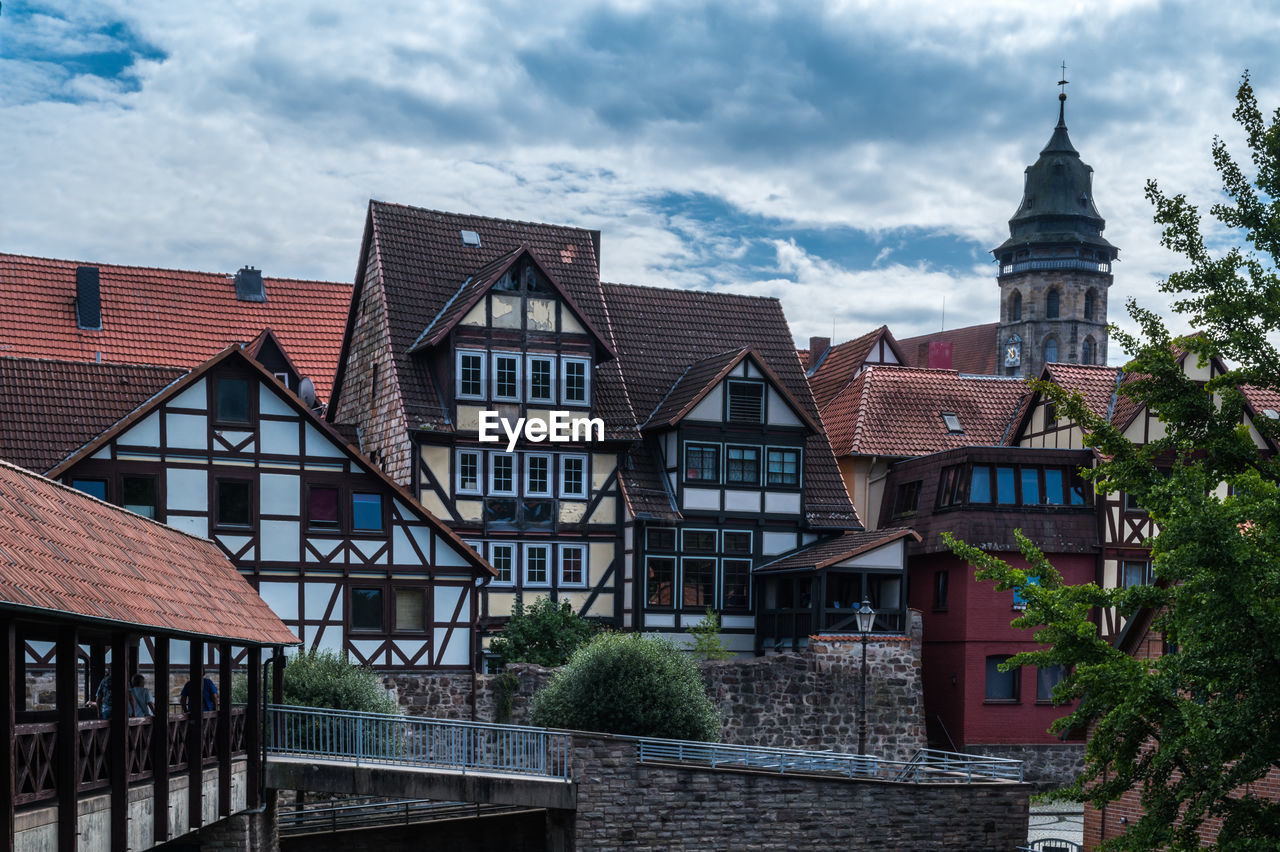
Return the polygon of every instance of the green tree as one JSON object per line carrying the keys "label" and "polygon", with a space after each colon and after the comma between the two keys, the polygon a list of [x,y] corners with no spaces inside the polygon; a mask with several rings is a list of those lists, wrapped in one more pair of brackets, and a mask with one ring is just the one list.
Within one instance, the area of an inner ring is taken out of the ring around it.
{"label": "green tree", "polygon": [[533,697],[532,720],[537,725],[640,736],[707,741],[719,741],[722,720],[708,697],[700,673],[688,655],[668,641],[632,633],[602,633],[576,652],[562,671]]}
{"label": "green tree", "polygon": [[693,655],[703,660],[722,660],[732,658],[734,654],[726,648],[720,638],[720,621],[718,613],[708,607],[703,620],[690,627],[689,632],[694,636],[694,643],[691,649]]}
{"label": "green tree", "polygon": [[[1280,326],[1280,110],[1266,123],[1246,74],[1239,88],[1234,116],[1247,138],[1253,175],[1249,178],[1219,137],[1212,144],[1213,160],[1222,177],[1224,197],[1209,209],[1215,222],[1206,229],[1199,212],[1183,195],[1166,195],[1153,180],[1146,187],[1165,246],[1182,255],[1188,265],[1160,285],[1197,333],[1175,338],[1155,312],[1128,305],[1140,332],[1112,334],[1133,357],[1119,392],[1151,410],[1165,425],[1166,435],[1142,447],[1129,442],[1109,421],[1089,411],[1080,398],[1050,384],[1036,386],[1086,430],[1102,461],[1089,473],[1100,492],[1128,491],[1150,512],[1160,532],[1151,540],[1154,584],[1121,589],[1066,585],[1033,544],[1020,536],[1020,546],[1031,568],[1023,572],[958,541],[951,546],[1001,589],[1019,589],[1028,606],[1013,625],[1035,629],[1044,649],[1014,657],[1012,664],[1072,667],[1054,697],[1079,704],[1050,730],[1092,725],[1083,774],[1066,796],[1101,808],[1132,788],[1140,793],[1144,813],[1107,849],[1201,849],[1196,831],[1210,818],[1222,819],[1216,848],[1228,850],[1280,849],[1280,806],[1247,787],[1280,763],[1280,465],[1259,452],[1242,421],[1246,392],[1280,392],[1280,353],[1272,343]],[[1154,613],[1152,624],[1174,651],[1155,660],[1135,659],[1100,639],[1089,612],[1112,606],[1124,617]],[[1187,376],[1178,360],[1183,355],[1203,365],[1222,358],[1231,368],[1202,385]],[[1277,438],[1276,422],[1260,412],[1253,425],[1269,439]],[[1215,234],[1212,247],[1202,234]]]}
{"label": "green tree", "polygon": [[597,632],[597,625],[578,615],[568,601],[556,602],[540,597],[526,608],[520,600],[515,603],[512,616],[501,632],[490,644],[490,650],[495,656],[495,663],[500,668],[512,662],[528,662],[549,667],[557,667],[565,664],[574,652]]}

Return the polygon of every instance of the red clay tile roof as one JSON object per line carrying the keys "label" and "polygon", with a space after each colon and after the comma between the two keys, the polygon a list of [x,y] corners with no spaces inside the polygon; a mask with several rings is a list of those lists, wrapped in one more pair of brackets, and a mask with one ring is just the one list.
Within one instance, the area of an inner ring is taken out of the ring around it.
{"label": "red clay tile roof", "polygon": [[0,459],[40,472],[47,471],[185,373],[183,369],[24,358],[0,357]]}
{"label": "red clay tile roof", "polygon": [[809,371],[809,383],[818,407],[823,408],[842,390],[848,385],[861,368],[875,345],[883,337],[890,345],[903,363],[910,363],[889,331],[887,326],[882,326],[858,338],[831,346],[821,358],[815,370],[811,364]]}
{"label": "red clay tile roof", "polygon": [[[967,445],[1001,445],[1027,387],[1021,379],[989,376],[962,376],[953,370],[934,370],[882,365],[869,367],[821,412],[835,455],[869,455],[911,457]],[[963,431],[950,433],[941,413],[956,413]]]}
{"label": "red clay tile roof", "polygon": [[940,331],[901,340],[898,343],[906,364],[923,368],[928,367],[928,357],[929,343],[936,341],[952,343],[952,361],[950,368],[959,372],[982,375],[994,375],[999,374],[997,336],[998,323],[990,323]]}
{"label": "red clay tile roof", "polygon": [[104,265],[99,264],[103,330],[79,330],[76,315],[76,269],[80,262],[0,254],[0,289],[6,296],[0,303],[0,355],[93,361],[100,352],[102,361],[192,368],[231,343],[249,343],[269,326],[303,376],[311,378],[321,398],[327,398],[337,363],[351,292],[350,284],[264,277],[267,302],[236,301],[233,277],[222,274]]}
{"label": "red clay tile roof", "polygon": [[754,573],[764,573],[803,570],[820,570],[836,563],[903,538],[911,538],[918,542],[921,538],[909,528],[867,531],[863,530],[846,532],[841,535],[826,539],[792,552],[754,569]]}
{"label": "red clay tile roof", "polygon": [[1111,416],[1118,401],[1115,397],[1117,386],[1117,378],[1121,373],[1120,369],[1098,365],[1078,365],[1063,363],[1052,363],[1045,366],[1044,378],[1050,380],[1067,390],[1078,393],[1082,396],[1089,410],[1098,416],[1104,418]]}
{"label": "red clay tile roof", "polygon": [[126,511],[12,465],[0,462],[0,609],[44,611],[171,634],[264,645],[297,644],[298,641],[214,544]]}

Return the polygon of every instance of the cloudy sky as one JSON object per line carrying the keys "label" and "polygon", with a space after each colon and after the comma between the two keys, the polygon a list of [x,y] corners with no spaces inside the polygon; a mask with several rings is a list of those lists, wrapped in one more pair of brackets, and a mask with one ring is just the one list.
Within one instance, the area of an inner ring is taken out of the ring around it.
{"label": "cloudy sky", "polygon": [[1066,60],[1071,138],[1095,171],[1095,195],[1111,241],[1121,248],[1110,317],[1129,296],[1160,308],[1157,281],[1179,262],[1161,248],[1142,189],[1147,177],[1209,203],[1217,186],[1207,151],[1214,133],[1236,142],[1230,117],[1238,77],[1248,67],[1265,108],[1280,106],[1280,15],[1265,4],[1115,0],[895,2],[555,2],[196,3],[150,0],[50,3],[4,0],[0,25],[0,251],[91,261],[229,272],[247,263],[279,276],[351,280],[369,198],[447,210],[602,229],[605,279],[781,297],[797,338],[830,333],[843,340],[886,322],[900,337],[997,318],[997,291],[989,249],[1001,242],[1021,194],[1022,170],[1034,160],[1056,121],[1059,63]]}

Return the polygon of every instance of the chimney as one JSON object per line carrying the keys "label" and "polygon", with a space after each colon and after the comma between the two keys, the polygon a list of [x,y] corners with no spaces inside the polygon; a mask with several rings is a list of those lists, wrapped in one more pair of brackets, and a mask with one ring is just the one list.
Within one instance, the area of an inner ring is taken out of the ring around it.
{"label": "chimney", "polygon": [[929,341],[927,367],[941,369],[951,369],[953,362],[953,344],[949,341],[935,341]]}
{"label": "chimney", "polygon": [[235,274],[236,300],[251,302],[266,302],[267,298],[261,271],[251,266],[245,266]]}
{"label": "chimney", "polygon": [[830,337],[818,337],[810,336],[809,343],[808,367],[813,368],[817,366],[830,347],[831,341]]}
{"label": "chimney", "polygon": [[78,266],[76,270],[76,311],[78,328],[90,330],[101,330],[102,326],[100,285],[99,278],[99,269],[95,266]]}

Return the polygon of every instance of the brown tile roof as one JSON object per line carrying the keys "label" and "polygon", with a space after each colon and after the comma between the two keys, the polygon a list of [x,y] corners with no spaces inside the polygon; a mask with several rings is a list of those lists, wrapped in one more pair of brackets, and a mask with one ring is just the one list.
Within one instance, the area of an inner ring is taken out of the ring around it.
{"label": "brown tile roof", "polygon": [[799,549],[754,569],[754,573],[764,573],[806,570],[820,570],[841,561],[888,544],[903,538],[909,538],[918,542],[920,537],[910,529],[900,528],[896,529],[870,531],[862,530],[846,532]]}
{"label": "brown tile roof", "polygon": [[860,337],[830,347],[822,357],[816,367],[809,365],[809,383],[818,407],[823,408],[842,390],[848,385],[861,368],[875,345],[884,337],[904,364],[908,362],[886,326],[882,326]]}
{"label": "brown tile roof", "polygon": [[[543,267],[570,295],[592,325],[608,337],[609,324],[598,277],[597,244],[600,233],[572,227],[505,220],[422,209],[372,200],[369,207],[365,243],[357,275],[357,292],[350,305],[353,320],[370,256],[377,263],[385,290],[387,323],[396,378],[409,427],[427,425],[438,430],[452,430],[441,396],[427,372],[417,366],[409,351],[468,281],[484,268],[528,245]],[[592,388],[600,397],[635,420],[619,393],[611,393],[609,376],[617,371],[606,363],[598,371]],[[463,245],[462,230],[473,231],[480,236],[480,246]],[[340,395],[345,361],[340,363],[334,398]],[[348,322],[346,334],[350,334],[355,324]]]}
{"label": "brown tile roof", "polygon": [[48,470],[184,374],[184,370],[175,368],[7,357],[0,357],[0,459],[40,472]]}
{"label": "brown tile roof", "polygon": [[213,543],[143,518],[7,463],[0,463],[0,609],[57,612],[77,619],[133,626],[162,633],[267,645],[299,642]]}
{"label": "brown tile roof", "polygon": [[231,275],[98,264],[101,295],[103,330],[79,330],[76,315],[76,269],[80,262],[0,254],[0,289],[6,296],[0,303],[0,355],[93,361],[100,352],[103,361],[191,368],[231,343],[248,343],[270,326],[303,376],[311,378],[322,399],[327,398],[338,359],[342,330],[351,296],[350,284],[275,278],[264,278],[267,302],[237,301]]}
{"label": "brown tile roof", "polygon": [[[806,381],[781,305],[776,299],[749,296],[604,283],[603,287],[619,355],[617,361],[625,381],[625,394],[635,412],[654,411],[688,366],[736,348],[748,348],[795,400],[801,414],[816,423],[822,423]],[[812,525],[843,528],[859,525],[826,437],[820,431],[807,439],[805,453],[805,513]],[[661,483],[645,482],[636,484],[651,490]]]}
{"label": "brown tile roof", "polygon": [[1044,378],[1052,381],[1065,389],[1081,395],[1090,411],[1102,418],[1112,417],[1114,409],[1119,401],[1115,396],[1120,369],[1098,365],[1078,365],[1063,363],[1050,363],[1045,366]]}
{"label": "brown tile roof", "polygon": [[935,341],[952,343],[952,362],[949,368],[965,373],[984,375],[994,375],[999,374],[997,338],[998,322],[946,330],[904,339],[898,342],[906,364],[918,367],[927,367],[929,344]]}
{"label": "brown tile roof", "polygon": [[632,514],[641,520],[679,521],[683,517],[677,507],[674,496],[668,486],[668,481],[657,462],[658,448],[636,443],[625,453],[621,473],[621,481],[624,498]]}
{"label": "brown tile roof", "polygon": [[[883,365],[869,367],[821,412],[835,455],[917,456],[966,445],[1001,445],[1028,388],[1021,379],[986,376],[963,376],[952,370],[934,370]],[[951,434],[942,417],[942,412],[956,413],[963,431]]]}

